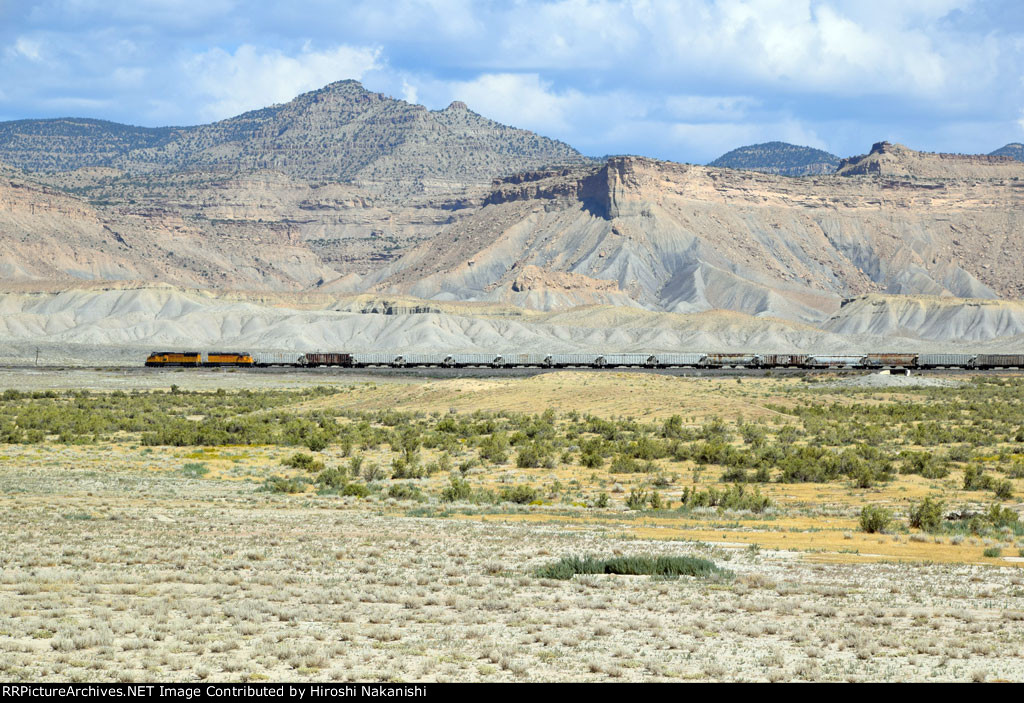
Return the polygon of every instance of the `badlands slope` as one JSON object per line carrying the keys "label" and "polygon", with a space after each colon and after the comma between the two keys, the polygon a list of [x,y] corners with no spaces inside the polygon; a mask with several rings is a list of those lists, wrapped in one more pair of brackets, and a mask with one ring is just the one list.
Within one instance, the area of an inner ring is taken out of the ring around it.
{"label": "badlands slope", "polygon": [[[336,297],[301,298],[272,300],[160,288],[8,294],[0,296],[0,363],[31,364],[39,348],[41,363],[141,363],[146,352],[159,348],[228,348],[240,350],[277,350],[562,352],[581,351],[800,351],[1018,349],[1024,346],[1024,304],[986,301],[925,301],[915,306],[902,298],[872,297],[846,306],[822,327],[725,311],[678,314],[608,306],[596,306],[544,313],[504,307]],[[949,343],[944,332],[953,319],[960,330],[959,342]],[[368,308],[393,312],[351,312]]]}
{"label": "badlands slope", "polygon": [[[881,175],[794,178],[657,161],[638,157],[614,157],[602,166],[537,172],[498,183],[483,208],[449,226],[396,261],[363,278],[353,288],[439,300],[499,301],[541,309],[590,304],[628,305],[679,313],[721,309],[819,324],[835,313],[843,299],[874,293],[920,296],[1018,299],[1024,296],[1024,240],[1018,235],[1024,225],[1024,163],[992,157],[980,165],[965,156],[965,177],[940,179],[892,178]],[[942,161],[958,165],[954,157],[913,153],[910,167]],[[909,149],[883,155],[888,165]],[[989,178],[981,178],[979,168],[994,166]]]}

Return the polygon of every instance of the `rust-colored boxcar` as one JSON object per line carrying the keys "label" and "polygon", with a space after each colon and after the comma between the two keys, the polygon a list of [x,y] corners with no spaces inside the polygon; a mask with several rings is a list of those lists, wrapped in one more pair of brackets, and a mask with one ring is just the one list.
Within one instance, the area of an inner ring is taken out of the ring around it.
{"label": "rust-colored boxcar", "polygon": [[761,356],[761,365],[769,368],[792,367],[801,367],[807,364],[808,354],[765,354]]}
{"label": "rust-colored boxcar", "polygon": [[917,367],[918,353],[868,353],[865,360],[865,365],[869,367],[912,368]]}
{"label": "rust-colored boxcar", "polygon": [[353,364],[351,353],[335,353],[307,352],[305,355],[305,366],[332,366],[351,367]]}

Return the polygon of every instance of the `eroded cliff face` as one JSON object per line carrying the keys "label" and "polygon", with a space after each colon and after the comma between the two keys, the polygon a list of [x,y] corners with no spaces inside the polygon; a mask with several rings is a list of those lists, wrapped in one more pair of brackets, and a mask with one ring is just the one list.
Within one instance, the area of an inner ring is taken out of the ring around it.
{"label": "eroded cliff face", "polygon": [[44,180],[8,168],[0,173],[0,276],[6,289],[44,289],[65,288],[87,282],[131,280],[220,289],[307,290],[347,277],[356,280],[398,257],[403,250],[425,240],[481,203],[485,189],[455,191],[442,197],[410,197],[397,204],[348,183],[309,184],[271,171],[229,176],[198,172],[157,177],[129,177],[114,169],[90,169]]}
{"label": "eroded cliff face", "polygon": [[[310,183],[269,171],[232,175],[195,172],[140,179],[111,168],[63,174],[50,185],[8,168],[0,174],[0,268],[6,289],[61,289],[86,281],[134,280],[219,290],[364,292],[439,300],[492,301],[542,310],[602,304],[686,313],[722,309],[815,323],[831,316],[842,299],[873,293],[1010,299],[1024,297],[1023,239],[1024,180],[1015,177],[821,176],[794,178],[617,156],[601,164],[526,172],[494,181],[490,186],[388,201],[354,184]],[[932,164],[931,154],[904,162]]]}
{"label": "eroded cliff face", "polygon": [[[846,178],[838,176],[795,178],[671,163],[636,157],[615,157],[599,167],[538,172],[496,182],[484,207],[365,280],[374,289],[442,299],[495,300],[546,307],[604,301],[682,313],[717,308],[810,321],[823,319],[836,310],[842,298],[872,293],[990,298],[1024,296],[1024,273],[1019,265],[1024,248],[1020,235],[1024,183],[1011,178]],[[582,275],[580,286],[552,285],[544,296],[535,285],[527,298],[515,278],[525,268]],[[587,281],[615,281],[618,290],[601,289]]]}

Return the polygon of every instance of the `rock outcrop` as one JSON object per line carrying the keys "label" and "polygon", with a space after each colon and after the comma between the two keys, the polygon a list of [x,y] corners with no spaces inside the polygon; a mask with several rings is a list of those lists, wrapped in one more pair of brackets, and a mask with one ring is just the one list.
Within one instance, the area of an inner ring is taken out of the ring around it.
{"label": "rock outcrop", "polygon": [[953,179],[959,178],[994,179],[1024,178],[1024,164],[1010,156],[994,155],[973,155],[918,152],[899,144],[880,142],[873,145],[869,154],[842,159],[836,172],[843,176],[872,175],[887,177]]}

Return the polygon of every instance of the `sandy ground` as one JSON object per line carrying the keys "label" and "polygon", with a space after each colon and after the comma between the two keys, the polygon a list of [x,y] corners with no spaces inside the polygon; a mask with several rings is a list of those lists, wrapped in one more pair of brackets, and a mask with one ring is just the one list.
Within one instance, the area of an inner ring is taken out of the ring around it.
{"label": "sandy ground", "polygon": [[138,364],[111,366],[35,366],[29,365],[0,365],[0,389],[14,389],[23,391],[88,389],[97,391],[130,390],[165,390],[175,385],[188,390],[243,389],[266,390],[301,388],[324,385],[393,384],[402,387],[433,381],[477,379],[498,387],[515,388],[520,380],[555,374],[572,374],[595,379],[621,377],[625,374],[638,378],[672,377],[697,380],[749,379],[753,380],[809,378],[838,387],[860,387],[891,388],[922,386],[954,387],[970,376],[985,374],[1005,376],[1024,375],[1024,371],[989,371],[927,370],[908,377],[896,375],[885,376],[859,370],[817,371],[786,370],[602,369],[545,370],[533,368],[496,370],[483,368],[449,369],[436,368],[388,369],[384,368],[358,369],[328,368],[307,369],[277,368],[250,369],[214,368],[195,369],[177,368],[146,368]]}
{"label": "sandy ground", "polygon": [[[390,514],[385,504],[354,505],[333,499],[274,497],[229,483],[128,475],[108,476],[56,467],[47,473],[3,470],[2,575],[0,579],[0,677],[6,680],[332,680],[427,681],[466,680],[1024,680],[1024,575],[1018,568],[907,564],[813,564],[794,553],[681,541],[630,540],[596,528],[566,530],[557,524],[524,524],[402,517]],[[548,581],[531,576],[531,569],[563,554],[683,554],[709,557],[736,575],[727,581],[611,576],[577,577],[570,581]]]}

